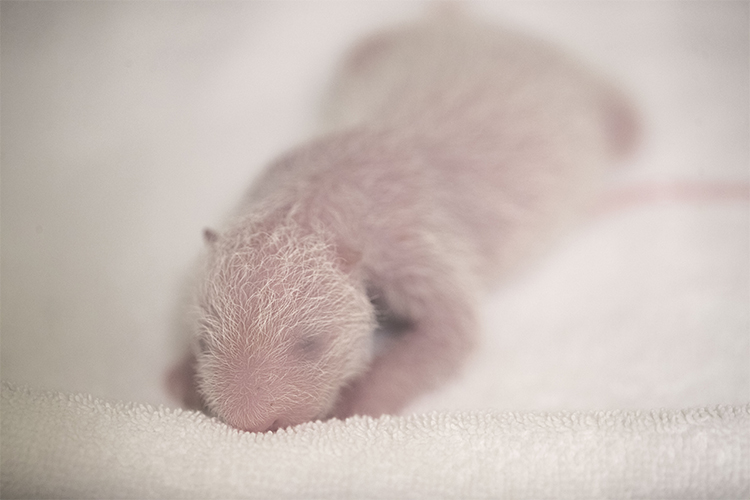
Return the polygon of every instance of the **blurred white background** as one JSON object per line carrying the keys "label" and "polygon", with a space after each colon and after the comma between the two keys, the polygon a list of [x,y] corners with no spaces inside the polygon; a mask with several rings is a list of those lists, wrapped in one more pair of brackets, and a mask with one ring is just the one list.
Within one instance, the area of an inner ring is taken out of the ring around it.
{"label": "blurred white background", "polygon": [[[314,132],[318,104],[340,56],[364,33],[421,15],[425,5],[415,2],[1,2],[2,219],[1,372],[3,380],[118,399],[175,405],[164,392],[163,373],[181,353],[173,324],[183,280],[202,247],[201,229],[219,224],[266,162]],[[413,409],[490,407],[516,409],[671,407],[747,401],[750,396],[750,326],[748,204],[743,200],[637,206],[604,215],[586,223],[539,266],[502,287],[485,305],[485,344],[459,381],[415,404]],[[748,151],[748,2],[698,1],[529,1],[467,4],[467,10],[484,19],[521,27],[560,44],[623,84],[643,110],[646,139],[635,159],[612,175],[612,186],[672,179],[748,182]]]}

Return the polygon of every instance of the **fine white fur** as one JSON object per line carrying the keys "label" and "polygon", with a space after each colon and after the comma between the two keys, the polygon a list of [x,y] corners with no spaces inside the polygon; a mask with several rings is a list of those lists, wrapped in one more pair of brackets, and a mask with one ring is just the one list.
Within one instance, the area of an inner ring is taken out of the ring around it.
{"label": "fine white fur", "polygon": [[[229,415],[236,425],[255,426],[269,416],[263,412],[265,407],[289,407],[306,400],[312,409],[304,416],[308,419],[324,417],[334,403],[339,386],[332,381],[346,380],[363,369],[369,358],[358,353],[369,353],[370,332],[374,327],[370,304],[363,289],[337,269],[332,246],[315,234],[305,234],[292,222],[275,226],[267,232],[255,229],[257,224],[254,216],[248,216],[215,244],[211,251],[214,256],[206,270],[200,293],[199,314],[202,331],[199,382],[206,404],[220,415]],[[242,385],[232,379],[232,372],[248,368],[259,389]],[[294,352],[301,341],[305,348],[322,336],[321,345],[315,347],[315,358],[305,359],[305,353]],[[232,414],[239,408],[246,412],[241,415]],[[284,366],[284,371],[270,366]]]}
{"label": "fine white fur", "polygon": [[[317,418],[396,412],[417,395],[445,381],[459,369],[475,342],[477,296],[487,287],[540,252],[590,204],[604,166],[632,145],[636,123],[631,110],[618,92],[555,49],[536,40],[457,17],[440,16],[375,36],[354,49],[333,86],[324,135],[277,160],[254,186],[231,223],[212,239],[198,298],[200,348],[197,353],[197,381],[206,407],[230,424],[248,430],[274,429]],[[370,301],[379,303],[406,327],[390,338],[386,349],[374,357],[371,343],[377,314]]]}

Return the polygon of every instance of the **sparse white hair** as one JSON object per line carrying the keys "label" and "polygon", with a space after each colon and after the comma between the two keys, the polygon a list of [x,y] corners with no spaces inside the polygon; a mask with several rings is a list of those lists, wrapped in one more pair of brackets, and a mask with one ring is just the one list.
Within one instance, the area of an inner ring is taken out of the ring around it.
{"label": "sparse white hair", "polygon": [[[220,415],[252,422],[266,417],[265,413],[270,407],[280,414],[301,403],[311,406],[309,418],[322,417],[330,410],[341,387],[331,386],[333,382],[343,383],[362,372],[371,358],[371,333],[375,326],[374,312],[364,289],[344,270],[331,242],[325,235],[304,229],[290,218],[280,223],[268,224],[261,215],[255,214],[245,217],[212,244],[198,298],[200,331],[199,382],[207,407]],[[268,365],[281,366],[283,370],[263,370]],[[237,373],[245,373],[251,382]]]}

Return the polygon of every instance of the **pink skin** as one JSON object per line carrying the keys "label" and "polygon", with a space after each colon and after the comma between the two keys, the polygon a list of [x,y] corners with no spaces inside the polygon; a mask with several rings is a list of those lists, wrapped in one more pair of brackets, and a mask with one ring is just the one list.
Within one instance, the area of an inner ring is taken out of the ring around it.
{"label": "pink skin", "polygon": [[[476,304],[485,288],[541,251],[593,202],[600,174],[608,163],[632,147],[638,131],[632,111],[620,94],[545,44],[463,19],[433,19],[376,37],[355,50],[339,76],[327,114],[327,134],[277,160],[248,194],[234,219],[220,233],[207,232],[208,253],[196,299],[196,341],[194,350],[170,376],[171,388],[193,407],[202,406],[232,426],[249,431],[273,430],[315,419],[395,413],[419,395],[442,384],[459,370],[474,345],[478,326]],[[382,346],[378,350],[373,333],[380,323]]]}
{"label": "pink skin", "polygon": [[600,201],[595,208],[597,213],[604,214],[630,207],[660,202],[684,202],[695,203],[730,202],[734,201],[747,202],[750,198],[750,186],[747,182],[711,181],[675,181],[652,182],[612,189]]}

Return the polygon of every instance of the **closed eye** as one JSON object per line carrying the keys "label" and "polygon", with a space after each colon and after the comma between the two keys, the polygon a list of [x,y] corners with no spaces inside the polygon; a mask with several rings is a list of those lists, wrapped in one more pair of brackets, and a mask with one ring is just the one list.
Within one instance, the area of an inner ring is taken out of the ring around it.
{"label": "closed eye", "polygon": [[313,359],[318,357],[322,353],[323,347],[322,339],[316,336],[306,336],[297,341],[295,347],[295,351],[302,357],[306,359]]}

